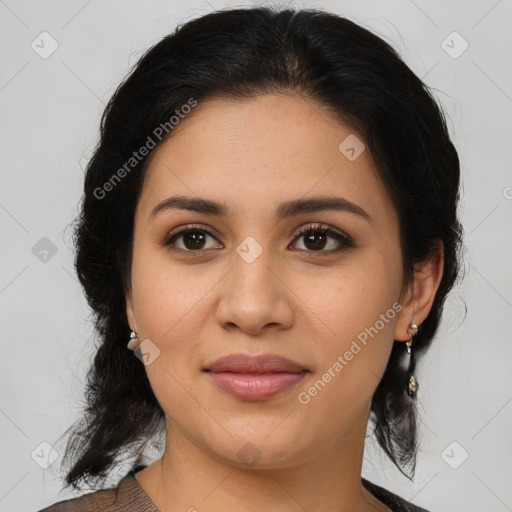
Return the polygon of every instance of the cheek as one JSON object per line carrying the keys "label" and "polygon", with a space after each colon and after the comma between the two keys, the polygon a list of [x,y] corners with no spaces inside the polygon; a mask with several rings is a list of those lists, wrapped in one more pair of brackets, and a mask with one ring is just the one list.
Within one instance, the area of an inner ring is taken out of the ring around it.
{"label": "cheek", "polygon": [[399,306],[387,295],[376,296],[374,289],[372,294],[364,294],[367,300],[361,303],[353,294],[351,300],[339,300],[337,309],[332,311],[327,321],[335,335],[331,334],[319,342],[319,349],[315,351],[318,362],[317,371],[307,383],[299,389],[297,399],[314,428],[322,429],[327,437],[336,438],[344,429],[339,425],[346,425],[355,419],[364,416],[372,398],[385,370],[393,344],[394,326]]}
{"label": "cheek", "polygon": [[[297,278],[294,289],[298,296],[302,297],[307,308],[304,308],[303,314],[316,319],[315,323],[327,339],[337,348],[341,348],[378,321],[377,327],[383,338],[388,338],[392,334],[397,308],[401,308],[397,303],[402,285],[401,261],[398,256],[368,250],[366,253],[360,253],[349,263],[337,269],[316,275],[314,281],[303,277]],[[386,315],[383,321],[381,315]],[[395,303],[395,309],[391,308]]]}
{"label": "cheek", "polygon": [[394,336],[394,328],[401,305],[397,302],[402,284],[401,273],[401,261],[397,258],[391,258],[376,253],[367,255],[364,264],[354,265],[331,277],[330,284],[324,283],[323,293],[318,292],[309,295],[308,306],[322,322],[315,321],[315,324],[322,325],[323,338],[318,341],[316,353],[322,365],[318,372],[321,382],[310,392],[323,395],[312,407],[322,407],[321,403],[326,404],[338,404],[343,408],[349,407],[359,408],[368,403],[384,372],[392,348]]}
{"label": "cheek", "polygon": [[159,340],[164,338],[176,329],[183,318],[190,313],[194,314],[194,307],[200,302],[201,298],[212,285],[213,277],[201,272],[200,265],[179,265],[171,263],[171,259],[163,249],[154,247],[152,242],[142,240],[135,241],[132,268],[133,299],[139,328],[144,336],[152,339]]}
{"label": "cheek", "polygon": [[200,342],[204,337],[204,324],[208,316],[207,307],[209,291],[214,287],[218,277],[200,270],[200,265],[186,267],[169,263],[165,256],[165,251],[152,251],[143,247],[134,252],[132,266],[133,300],[140,340],[149,339],[157,346],[160,351],[158,358],[146,368],[150,381],[158,387],[161,378],[166,380],[163,384],[165,389],[175,385],[171,375],[181,382],[186,382],[194,376],[195,366],[199,367]]}
{"label": "cheek", "polygon": [[138,252],[134,251],[132,267],[133,298],[140,340],[148,339],[158,347],[158,355],[153,362],[145,367],[150,384],[157,399],[165,411],[173,417],[197,406],[190,394],[194,388],[199,369],[198,353],[200,354],[206,315],[208,292],[216,283],[212,275],[192,275],[195,270],[181,268],[166,261],[164,253],[146,250],[142,247]]}

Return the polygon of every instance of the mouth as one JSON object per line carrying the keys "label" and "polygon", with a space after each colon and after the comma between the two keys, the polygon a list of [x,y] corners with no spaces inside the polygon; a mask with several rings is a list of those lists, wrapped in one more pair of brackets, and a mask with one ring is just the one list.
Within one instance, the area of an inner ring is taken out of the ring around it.
{"label": "mouth", "polygon": [[309,371],[302,365],[289,359],[273,354],[265,354],[257,356],[251,356],[244,354],[230,354],[217,360],[203,370],[217,387],[223,391],[242,400],[253,401],[265,400],[298,385]]}

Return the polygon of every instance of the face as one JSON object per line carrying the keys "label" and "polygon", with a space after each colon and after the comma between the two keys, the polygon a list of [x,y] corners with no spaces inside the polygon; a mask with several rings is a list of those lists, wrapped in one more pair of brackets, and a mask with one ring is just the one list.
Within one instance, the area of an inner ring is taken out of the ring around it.
{"label": "face", "polygon": [[[385,369],[397,329],[404,286],[397,214],[376,170],[369,149],[361,150],[361,137],[333,117],[311,99],[271,94],[248,100],[211,99],[200,103],[173,131],[172,136],[153,152],[136,210],[130,295],[126,298],[129,324],[153,355],[146,369],[150,384],[167,417],[169,426],[207,453],[240,466],[245,452],[258,458],[258,467],[287,467],[331,450],[364,434],[371,398]],[[218,358],[232,354],[281,356],[295,362],[303,372],[278,372],[268,376],[207,371]],[[177,195],[214,202],[218,207],[200,211],[162,202]],[[315,206],[312,199],[332,199],[331,208]],[[296,208],[281,206],[296,201]]]}

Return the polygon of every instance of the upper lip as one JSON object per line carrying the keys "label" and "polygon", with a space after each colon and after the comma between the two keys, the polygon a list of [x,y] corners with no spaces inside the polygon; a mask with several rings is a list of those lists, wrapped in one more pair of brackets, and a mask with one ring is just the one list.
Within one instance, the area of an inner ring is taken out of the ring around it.
{"label": "upper lip", "polygon": [[223,372],[246,373],[262,373],[281,372],[296,373],[308,371],[304,366],[296,362],[278,355],[272,354],[265,354],[253,356],[241,353],[237,354],[232,354],[219,358],[203,370],[216,373]]}

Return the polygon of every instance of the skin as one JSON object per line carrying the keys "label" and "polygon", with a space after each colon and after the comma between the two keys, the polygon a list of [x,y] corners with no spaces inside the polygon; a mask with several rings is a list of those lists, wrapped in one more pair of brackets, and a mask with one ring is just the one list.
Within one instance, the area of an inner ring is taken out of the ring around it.
{"label": "skin", "polygon": [[[293,95],[266,94],[249,100],[210,99],[201,102],[173,131],[171,137],[153,151],[136,212],[130,292],[127,297],[126,309],[130,327],[144,340],[149,339],[161,352],[146,368],[150,384],[167,417],[166,446],[162,457],[136,475],[138,482],[162,512],[196,510],[214,512],[230,510],[296,512],[386,511],[390,510],[361,486],[361,470],[365,435],[371,399],[385,369],[394,339],[407,342],[410,322],[420,325],[430,310],[442,273],[442,246],[416,271],[412,282],[404,283],[397,214],[367,148],[352,162],[337,147],[354,130],[342,124],[312,99]],[[241,352],[248,354],[274,353],[302,363],[310,371],[299,385],[267,400],[252,403],[233,397],[215,386],[201,369],[221,356]],[[298,393],[308,390],[351,345],[359,333],[370,327],[397,302],[403,307],[308,404],[298,403]],[[273,214],[282,201],[315,196],[340,196],[364,208],[371,220],[344,210],[307,213],[276,221]],[[225,218],[184,210],[166,210],[149,220],[151,210],[161,201],[174,195],[208,198],[223,203],[230,213]],[[340,248],[339,242],[330,236],[319,250],[296,232],[312,222],[352,236],[355,245],[327,255],[330,249]],[[190,223],[209,232],[197,257],[188,255],[197,247],[179,236],[174,246],[190,253],[178,253],[162,243],[171,231]],[[248,235],[262,247],[262,253],[249,264],[235,250]],[[256,447],[259,459],[250,467],[236,455],[249,442]]]}

